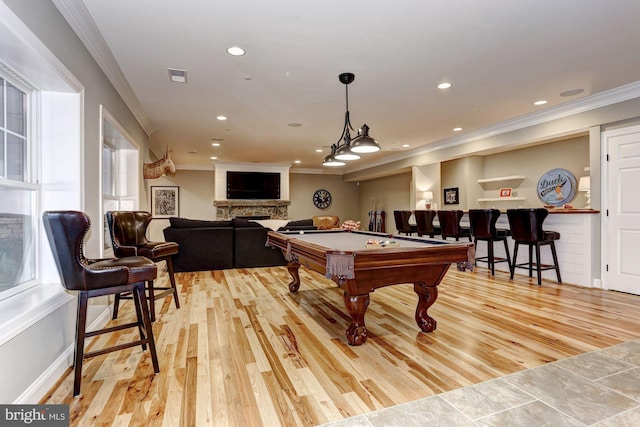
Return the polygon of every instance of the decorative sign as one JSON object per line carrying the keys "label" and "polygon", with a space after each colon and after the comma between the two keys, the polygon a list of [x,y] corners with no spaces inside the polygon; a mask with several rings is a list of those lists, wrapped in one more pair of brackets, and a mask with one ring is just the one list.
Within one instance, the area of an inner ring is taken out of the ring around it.
{"label": "decorative sign", "polygon": [[503,198],[507,198],[511,197],[512,193],[512,188],[501,188],[499,194],[500,197]]}
{"label": "decorative sign", "polygon": [[575,177],[572,173],[565,169],[557,168],[549,171],[542,175],[537,184],[537,193],[540,200],[546,205],[557,206],[561,206],[573,199],[577,190],[577,182]]}

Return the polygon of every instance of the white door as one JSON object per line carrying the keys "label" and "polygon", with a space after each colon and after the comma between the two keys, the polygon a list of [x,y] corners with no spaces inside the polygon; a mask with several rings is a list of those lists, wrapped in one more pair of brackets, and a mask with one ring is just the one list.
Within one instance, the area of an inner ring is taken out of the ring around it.
{"label": "white door", "polygon": [[602,204],[605,209],[604,223],[603,244],[606,245],[605,268],[603,274],[605,288],[640,295],[640,125],[627,128],[603,132],[603,141],[609,160],[605,169],[607,179],[605,197]]}

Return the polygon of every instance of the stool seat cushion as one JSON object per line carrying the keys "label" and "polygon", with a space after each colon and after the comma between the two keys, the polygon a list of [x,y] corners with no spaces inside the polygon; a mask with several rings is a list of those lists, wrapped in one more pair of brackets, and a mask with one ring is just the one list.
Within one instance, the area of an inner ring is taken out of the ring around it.
{"label": "stool seat cushion", "polygon": [[511,230],[507,229],[496,229],[496,237],[506,237],[511,236]]}
{"label": "stool seat cushion", "polygon": [[[87,268],[98,275],[102,272],[106,273],[120,267],[128,267],[128,283],[143,282],[154,280],[157,275],[157,268],[154,262],[145,257],[139,256],[127,257],[111,259],[103,259],[90,263]],[[113,280],[103,284],[106,288],[114,285]],[[92,283],[92,289],[100,287],[100,282]]]}
{"label": "stool seat cushion", "polygon": [[137,254],[140,256],[149,258],[154,260],[156,259],[174,255],[178,254],[179,250],[179,245],[175,242],[148,242],[145,244],[137,247]]}
{"label": "stool seat cushion", "polygon": [[553,231],[543,231],[543,238],[545,241],[552,240],[559,240],[560,238],[560,233]]}

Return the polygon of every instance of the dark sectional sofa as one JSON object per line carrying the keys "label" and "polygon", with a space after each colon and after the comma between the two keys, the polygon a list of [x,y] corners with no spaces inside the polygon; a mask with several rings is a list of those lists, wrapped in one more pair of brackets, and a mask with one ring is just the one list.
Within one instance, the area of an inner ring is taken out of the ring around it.
{"label": "dark sectional sofa", "polygon": [[[235,218],[231,220],[218,221],[195,220],[183,218],[171,217],[169,226],[163,230],[165,240],[178,243],[180,247],[179,254],[173,257],[174,271],[178,272],[275,266],[287,265],[281,250],[265,246],[269,229],[250,219],[244,218]],[[316,229],[311,218],[297,221],[291,221],[279,229],[282,230],[311,230]]]}

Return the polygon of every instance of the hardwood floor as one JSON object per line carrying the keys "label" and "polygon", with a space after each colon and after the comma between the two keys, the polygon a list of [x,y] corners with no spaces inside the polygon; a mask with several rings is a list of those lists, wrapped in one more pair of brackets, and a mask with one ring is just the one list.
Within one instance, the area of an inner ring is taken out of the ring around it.
{"label": "hardwood floor", "polygon": [[[40,403],[70,404],[71,426],[133,426],[310,426],[337,420],[467,386],[579,354],[640,338],[640,296],[544,282],[542,288],[522,275],[509,282],[507,274],[497,272],[493,279],[483,267],[466,273],[451,268],[439,287],[439,297],[428,313],[438,321],[437,330],[428,334],[420,332],[413,319],[417,298],[411,284],[381,288],[372,293],[366,319],[370,339],[358,348],[347,345],[344,333],[348,324],[341,292],[333,282],[308,269],[300,268],[302,285],[298,294],[287,291],[290,277],[285,267],[176,274],[182,308],[176,309],[170,297],[157,301],[154,329],[161,372],[154,376],[148,353],[134,347],[85,361],[81,396],[73,398],[71,369]],[[122,334],[109,337],[96,337],[89,345],[95,347],[130,338]],[[135,315],[132,304],[124,302],[117,322],[127,322]],[[165,273],[158,281],[160,287],[167,278]]]}

